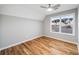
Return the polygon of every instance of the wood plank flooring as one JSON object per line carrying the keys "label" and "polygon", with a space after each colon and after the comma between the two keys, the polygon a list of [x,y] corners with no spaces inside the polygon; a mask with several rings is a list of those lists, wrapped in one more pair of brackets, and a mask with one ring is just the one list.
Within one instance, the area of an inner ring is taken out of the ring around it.
{"label": "wood plank flooring", "polygon": [[7,49],[5,49],[1,51],[0,50],[0,55],[77,55],[78,53],[77,45],[70,43],[65,42],[58,40],[46,37],[42,36],[44,37],[42,37],[35,39],[32,40],[21,44]]}

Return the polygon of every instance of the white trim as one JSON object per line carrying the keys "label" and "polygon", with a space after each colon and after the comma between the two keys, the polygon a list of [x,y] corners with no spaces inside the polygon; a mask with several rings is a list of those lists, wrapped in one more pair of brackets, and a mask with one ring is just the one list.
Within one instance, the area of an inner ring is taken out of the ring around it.
{"label": "white trim", "polygon": [[[0,51],[21,44],[28,41],[33,40],[33,39],[39,38],[39,37],[42,37],[42,36],[38,36],[31,39],[29,39],[21,42],[19,42],[12,45],[9,45],[9,46],[1,48]],[[69,42],[69,43],[77,44],[78,46],[79,47],[78,43],[75,42],[72,42],[67,40],[64,40],[59,38],[55,38],[55,37],[47,36],[47,35],[43,35],[43,36],[50,37],[50,38],[54,38],[58,40],[64,41],[64,42]],[[78,49],[79,49],[79,48]]]}
{"label": "white trim", "polygon": [[[69,13],[71,14],[67,14],[56,16],[52,17],[52,15],[49,20],[50,20],[50,32],[55,33],[57,33],[62,34],[75,36],[75,13]],[[74,21],[73,26],[73,30],[72,34],[66,33],[61,32],[61,23],[60,25],[61,21],[60,19],[59,28],[59,32],[56,32],[52,31],[52,26],[51,28],[52,24],[52,18],[57,18],[61,19],[63,15],[64,16],[68,16],[69,15],[73,15],[74,20],[72,21]]]}
{"label": "white trim", "polygon": [[53,38],[59,40],[70,43],[78,45],[78,43],[77,42],[73,42],[66,40],[64,40],[60,38],[53,37],[45,35],[44,36],[51,38]]}
{"label": "white trim", "polygon": [[41,37],[43,36],[36,36],[38,37],[34,37],[30,39],[24,40],[24,41],[13,44],[6,47],[0,48],[0,51],[11,47],[18,45],[31,40]]}

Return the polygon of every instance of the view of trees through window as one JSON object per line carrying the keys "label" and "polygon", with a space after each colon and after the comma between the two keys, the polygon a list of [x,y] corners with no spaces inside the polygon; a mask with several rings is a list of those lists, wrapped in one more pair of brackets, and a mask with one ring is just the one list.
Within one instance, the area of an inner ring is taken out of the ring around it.
{"label": "view of trees through window", "polygon": [[73,27],[74,29],[74,24],[75,20],[74,22],[75,19],[74,14],[69,14],[67,15],[60,16],[58,17],[59,16],[55,17],[51,17],[51,28],[52,32],[58,32],[62,33],[73,34],[74,30]]}

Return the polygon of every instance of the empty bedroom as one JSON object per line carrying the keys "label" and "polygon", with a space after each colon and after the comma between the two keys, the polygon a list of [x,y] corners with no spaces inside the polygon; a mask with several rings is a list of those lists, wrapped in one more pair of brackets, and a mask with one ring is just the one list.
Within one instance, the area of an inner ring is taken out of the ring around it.
{"label": "empty bedroom", "polygon": [[79,4],[0,4],[0,55],[78,55],[79,45],[78,40],[79,42],[79,30],[78,32],[79,26],[78,27],[79,23]]}

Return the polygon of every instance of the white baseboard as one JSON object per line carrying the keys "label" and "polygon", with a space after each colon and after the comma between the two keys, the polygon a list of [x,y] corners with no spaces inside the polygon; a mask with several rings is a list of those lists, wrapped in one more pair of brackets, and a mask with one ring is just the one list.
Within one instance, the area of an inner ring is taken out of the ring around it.
{"label": "white baseboard", "polygon": [[58,40],[60,40],[66,42],[72,43],[78,45],[78,43],[66,40],[65,40],[58,38],[45,35],[42,36],[44,36],[57,39]]}
{"label": "white baseboard", "polygon": [[11,47],[18,45],[31,40],[41,37],[43,36],[36,36],[38,37],[34,37],[30,39],[24,40],[24,41],[13,44],[6,47],[0,48],[0,51]]}
{"label": "white baseboard", "polygon": [[[6,47],[0,49],[0,51],[11,47],[18,45],[31,40],[41,37],[43,36],[36,36],[38,37],[34,37],[30,39],[20,42],[10,45]],[[79,47],[79,46],[78,43],[69,41],[68,40],[64,40],[59,38],[51,37],[52,36],[42,35],[44,36],[57,39],[57,40],[61,40],[62,41],[71,43],[76,44],[78,45],[78,49]]]}

